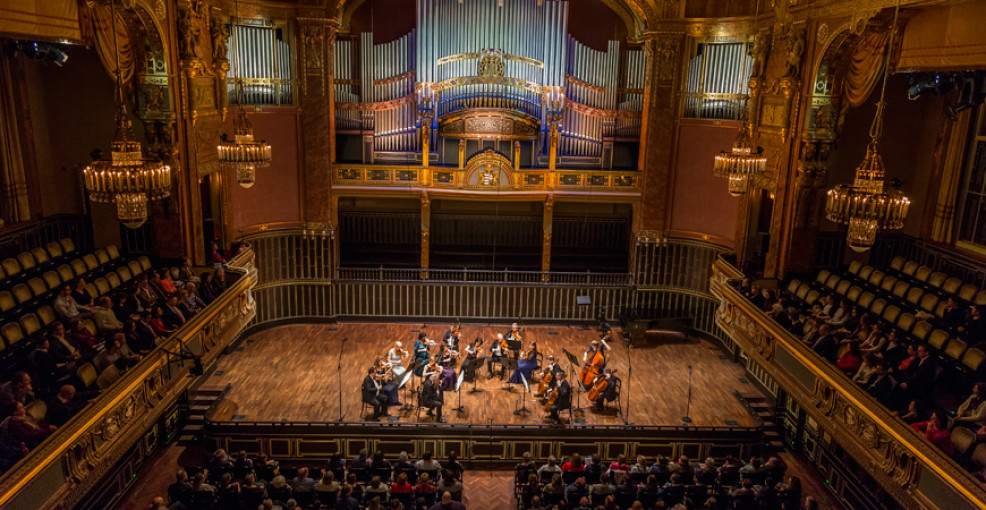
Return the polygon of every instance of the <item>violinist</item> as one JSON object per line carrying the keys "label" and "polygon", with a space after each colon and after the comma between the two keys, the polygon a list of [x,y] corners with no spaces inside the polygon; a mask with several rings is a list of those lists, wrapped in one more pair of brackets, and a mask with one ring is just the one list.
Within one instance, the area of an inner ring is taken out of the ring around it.
{"label": "violinist", "polygon": [[455,364],[456,353],[450,349],[445,343],[439,345],[438,362],[441,366],[446,367],[451,367]]}
{"label": "violinist", "polygon": [[435,344],[435,342],[427,338],[427,334],[423,331],[419,333],[414,345],[414,360],[417,366],[415,370],[415,375],[419,376],[423,373],[425,365],[427,364],[431,356],[429,352],[430,346]]}
{"label": "violinist", "polygon": [[561,421],[558,413],[563,410],[571,408],[571,387],[564,372],[558,373],[558,383],[556,387],[548,393],[548,404],[546,404],[547,411],[549,411],[549,418],[552,419],[555,425],[560,425]]}
{"label": "violinist", "polygon": [[451,351],[459,351],[459,341],[461,337],[461,332],[458,323],[450,326],[443,336],[443,343],[445,343]]}
{"label": "violinist", "polygon": [[388,400],[386,395],[382,394],[380,384],[376,378],[376,370],[372,367],[367,370],[367,375],[364,379],[362,387],[362,401],[373,408],[373,419],[377,419],[382,416],[387,416],[387,410]]}
{"label": "violinist", "polygon": [[[508,350],[506,341],[502,334],[498,334],[490,349],[490,355],[487,359],[487,363],[488,375],[491,380],[493,376],[493,362],[502,362],[502,359],[506,357]],[[500,376],[500,381],[504,380],[505,376],[504,371],[501,369]]]}
{"label": "violinist", "polygon": [[406,372],[406,367],[403,366],[403,359],[409,356],[408,352],[402,348],[402,341],[397,341],[394,347],[390,349],[387,353],[386,359],[390,366],[392,372],[395,379],[400,380]]}
{"label": "violinist", "polygon": [[522,335],[521,335],[518,323],[513,323],[510,330],[506,336],[506,340],[515,341],[522,341]]}
{"label": "violinist", "polygon": [[529,342],[529,347],[521,353],[518,362],[518,369],[514,371],[508,383],[517,384],[522,384],[522,376],[524,380],[530,380],[533,371],[538,368],[537,354],[538,355],[536,342],[533,340]]}
{"label": "violinist", "polygon": [[603,373],[596,377],[587,395],[588,399],[594,404],[594,409],[598,410],[602,410],[605,402],[611,402],[617,398],[616,389],[616,378],[611,368],[605,368]]}
{"label": "violinist", "polygon": [[386,396],[388,401],[388,406],[400,405],[397,383],[394,376],[391,366],[387,363],[383,357],[377,357],[374,363],[373,368],[375,373],[374,377],[380,386],[380,393]]}
{"label": "violinist", "polygon": [[470,379],[474,379],[476,374],[476,370],[480,367],[481,361],[482,346],[483,340],[481,337],[477,337],[474,341],[466,346],[466,357],[463,362],[462,369],[466,373],[466,377]]}

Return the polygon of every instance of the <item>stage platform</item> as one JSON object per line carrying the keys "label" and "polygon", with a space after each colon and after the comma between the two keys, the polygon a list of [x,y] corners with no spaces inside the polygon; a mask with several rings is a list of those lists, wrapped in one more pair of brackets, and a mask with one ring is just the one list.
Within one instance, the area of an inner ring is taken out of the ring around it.
{"label": "stage platform", "polygon": [[[368,422],[370,417],[361,413],[360,387],[367,368],[399,339],[410,352],[418,331],[425,330],[431,339],[440,340],[449,324],[343,323],[285,325],[252,335],[219,361],[204,387],[229,389],[210,417],[212,423],[262,422],[306,424],[336,422],[355,423]],[[562,417],[568,425],[604,426],[681,427],[686,411],[694,428],[745,428],[758,426],[737,394],[757,394],[756,388],[744,378],[744,370],[716,346],[705,340],[683,337],[646,347],[629,349],[620,339],[611,343],[608,364],[622,380],[621,410],[615,404],[600,412],[589,409]],[[506,385],[497,377],[488,380],[484,366],[477,383],[463,383],[459,393],[445,391],[444,419],[451,425],[501,426],[539,426],[549,424],[541,405],[520,385]],[[563,348],[579,357],[592,340],[599,338],[599,331],[578,326],[539,326],[523,324],[524,340],[536,339],[541,353],[554,355],[565,369],[570,365],[563,354]],[[391,421],[381,420],[380,425],[408,424],[431,425],[434,420],[418,410],[390,407]],[[481,337],[488,340],[510,328],[506,325],[462,324],[463,339]],[[691,407],[686,409],[689,388],[688,366],[692,366]],[[341,379],[337,370],[342,339],[347,338],[341,357]],[[584,395],[572,397],[588,409]],[[401,392],[401,399],[416,400],[410,393]],[[462,411],[453,410],[461,398]],[[514,413],[523,404],[527,412]],[[342,393],[342,408],[340,412],[340,388]]]}

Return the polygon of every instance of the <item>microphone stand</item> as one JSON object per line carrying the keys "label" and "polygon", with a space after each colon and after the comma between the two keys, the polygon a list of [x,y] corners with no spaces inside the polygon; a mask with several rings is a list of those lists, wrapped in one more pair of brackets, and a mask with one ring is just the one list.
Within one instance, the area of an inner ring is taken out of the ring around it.
{"label": "microphone stand", "polygon": [[681,420],[686,424],[692,423],[692,419],[689,417],[690,411],[690,405],[692,397],[692,366],[688,364],[688,391],[685,416]]}
{"label": "microphone stand", "polygon": [[630,351],[631,347],[628,343],[627,348],[628,365],[627,384],[627,404],[626,411],[624,414],[624,424],[629,425],[630,402],[632,379],[632,357]]}
{"label": "microphone stand", "polygon": [[341,375],[342,359],[344,347],[346,342],[349,338],[344,337],[340,344],[340,349],[338,359],[337,371],[337,375],[339,395],[339,416],[337,421],[342,424],[344,416],[343,414],[342,397],[342,379]]}

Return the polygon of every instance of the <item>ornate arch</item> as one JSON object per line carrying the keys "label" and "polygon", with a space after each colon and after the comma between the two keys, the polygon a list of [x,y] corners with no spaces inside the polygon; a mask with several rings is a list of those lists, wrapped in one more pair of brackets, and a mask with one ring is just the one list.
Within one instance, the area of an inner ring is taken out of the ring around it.
{"label": "ornate arch", "polygon": [[504,155],[491,149],[486,149],[474,155],[467,161],[464,171],[464,186],[471,188],[496,189],[511,188],[515,187],[512,165],[509,159]]}

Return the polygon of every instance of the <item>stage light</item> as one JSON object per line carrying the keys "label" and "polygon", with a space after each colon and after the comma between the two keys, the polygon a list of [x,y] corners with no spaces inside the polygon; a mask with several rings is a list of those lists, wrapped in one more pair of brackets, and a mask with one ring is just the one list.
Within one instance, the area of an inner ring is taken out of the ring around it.
{"label": "stage light", "polygon": [[931,73],[929,74],[915,74],[910,77],[907,93],[910,100],[915,100],[922,95],[929,93],[934,94],[942,93],[943,76],[938,73]]}
{"label": "stage light", "polygon": [[50,43],[31,41],[23,41],[18,43],[18,49],[24,53],[30,59],[38,61],[49,61],[60,67],[66,63],[69,57],[66,53],[55,45]]}

